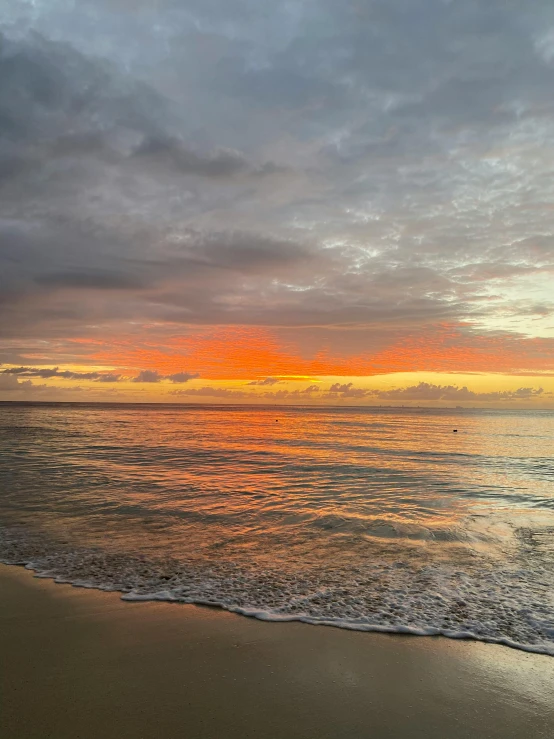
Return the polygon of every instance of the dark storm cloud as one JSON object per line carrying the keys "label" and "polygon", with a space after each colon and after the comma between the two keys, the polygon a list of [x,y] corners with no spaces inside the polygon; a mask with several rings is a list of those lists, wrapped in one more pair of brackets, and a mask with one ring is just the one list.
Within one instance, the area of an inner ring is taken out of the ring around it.
{"label": "dark storm cloud", "polygon": [[0,319],[2,336],[62,337],[118,322],[240,323],[291,326],[409,327],[469,319],[483,327],[545,332],[553,311],[545,288],[525,287],[526,278],[546,285],[554,272],[551,156],[554,149],[554,6],[546,0],[465,0],[368,0],[271,3],[257,0],[66,2],[0,0]]}

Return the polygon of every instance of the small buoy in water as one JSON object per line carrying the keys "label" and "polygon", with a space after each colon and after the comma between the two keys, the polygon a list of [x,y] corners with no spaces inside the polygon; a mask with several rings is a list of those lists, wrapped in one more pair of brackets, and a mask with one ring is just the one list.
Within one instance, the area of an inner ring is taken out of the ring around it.
{"label": "small buoy in water", "polygon": [[453,433],[457,433],[457,429],[455,429],[454,428]]}

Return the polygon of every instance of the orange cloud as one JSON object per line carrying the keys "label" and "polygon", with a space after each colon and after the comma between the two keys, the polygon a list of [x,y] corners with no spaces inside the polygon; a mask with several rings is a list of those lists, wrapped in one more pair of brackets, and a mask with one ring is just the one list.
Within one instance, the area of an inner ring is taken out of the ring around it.
{"label": "orange cloud", "polygon": [[368,376],[401,372],[483,372],[516,373],[524,371],[541,372],[554,371],[554,340],[522,337],[508,334],[479,335],[463,324],[440,324],[404,337],[393,337],[388,345],[372,351],[345,354],[325,346],[306,357],[302,352],[301,332],[296,342],[280,340],[279,331],[258,327],[222,327],[190,330],[189,334],[149,340],[116,339],[105,342],[77,340],[90,362],[131,373],[144,370],[154,371],[166,376],[185,371],[212,380],[245,379],[299,375],[314,377],[321,376]]}

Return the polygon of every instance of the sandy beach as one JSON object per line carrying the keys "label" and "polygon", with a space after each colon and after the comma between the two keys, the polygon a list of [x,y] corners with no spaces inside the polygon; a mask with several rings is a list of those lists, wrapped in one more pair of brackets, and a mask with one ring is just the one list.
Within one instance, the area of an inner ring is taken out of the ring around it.
{"label": "sandy beach", "polygon": [[466,641],[363,633],[292,623],[266,623],[209,608],[162,603],[130,603],[121,601],[118,594],[80,589],[37,578],[23,568],[0,566],[0,616],[1,684],[0,735],[8,739],[119,739],[249,737],[299,738],[380,737],[503,737],[550,737],[554,735],[554,659],[494,645]]}

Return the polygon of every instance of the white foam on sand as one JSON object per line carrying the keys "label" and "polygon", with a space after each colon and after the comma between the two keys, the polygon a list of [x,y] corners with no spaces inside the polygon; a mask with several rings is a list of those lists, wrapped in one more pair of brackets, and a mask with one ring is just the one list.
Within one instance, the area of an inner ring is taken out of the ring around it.
{"label": "white foam on sand", "polygon": [[365,562],[353,569],[343,570],[328,565],[290,573],[280,568],[259,570],[254,561],[249,569],[222,561],[209,562],[154,558],[137,555],[109,553],[97,549],[53,548],[52,544],[36,538],[25,539],[21,531],[12,532],[0,529],[0,559],[3,563],[24,565],[38,575],[76,586],[123,592],[123,600],[136,601],[154,600],[216,606],[232,612],[268,621],[294,621],[364,631],[421,635],[441,635],[451,638],[475,639],[554,656],[554,572],[531,561],[524,567],[507,564],[501,568],[479,558],[462,569],[441,562],[416,566],[402,562]]}

